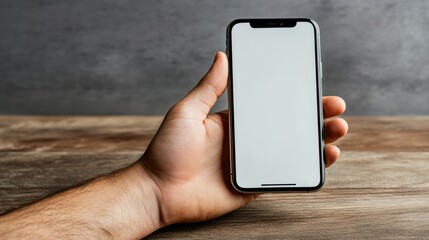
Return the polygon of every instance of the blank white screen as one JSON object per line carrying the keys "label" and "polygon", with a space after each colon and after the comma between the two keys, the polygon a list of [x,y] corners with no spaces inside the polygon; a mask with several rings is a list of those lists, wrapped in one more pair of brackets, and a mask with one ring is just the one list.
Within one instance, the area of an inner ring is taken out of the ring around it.
{"label": "blank white screen", "polygon": [[318,107],[315,44],[314,28],[310,22],[298,22],[294,28],[252,28],[249,23],[237,23],[231,30],[232,52],[233,96],[236,180],[238,185],[243,188],[261,188],[261,184],[297,184],[289,187],[315,187],[321,182],[319,150]]}

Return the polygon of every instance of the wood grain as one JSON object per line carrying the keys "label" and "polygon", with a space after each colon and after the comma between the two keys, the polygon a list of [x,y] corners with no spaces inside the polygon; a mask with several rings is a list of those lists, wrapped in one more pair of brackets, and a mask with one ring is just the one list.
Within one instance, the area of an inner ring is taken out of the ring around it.
{"label": "wood grain", "polygon": [[[349,136],[337,143],[343,149],[341,159],[331,168],[327,170],[327,180],[325,186],[319,193],[267,194],[241,209],[222,217],[203,223],[173,225],[155,232],[148,238],[157,239],[181,238],[252,239],[268,238],[327,239],[425,239],[429,233],[429,117],[347,117],[350,127]],[[143,152],[163,118],[157,116],[147,117],[129,116],[117,117],[45,117],[1,116],[0,124],[0,213],[14,209],[76,184],[123,167],[135,161]]]}
{"label": "wood grain", "polygon": [[53,117],[37,116],[33,117],[19,116],[0,116],[0,151],[7,152],[15,151],[24,152],[28,151],[35,152],[69,151],[78,152],[105,152],[128,151],[144,151],[150,141],[158,128],[163,118],[159,116],[147,116],[143,117],[133,116],[87,117],[63,117],[57,116]]}
{"label": "wood grain", "polygon": [[153,234],[153,238],[198,238],[243,239],[374,239],[423,239],[427,238],[429,224],[427,220],[429,216],[428,200],[423,197],[429,195],[428,190],[409,190],[403,191],[399,195],[397,190],[371,189],[326,189],[316,194],[268,194],[261,197],[256,201],[243,208],[223,217],[204,223],[196,224],[182,224],[168,227]]}
{"label": "wood grain", "polygon": [[417,116],[397,117],[389,116],[367,117],[354,117],[345,117],[349,125],[349,133],[344,139],[340,140],[338,144],[340,148],[344,150],[371,151],[386,151],[390,152],[395,151],[409,151],[413,152],[418,151],[429,151],[429,116]]}

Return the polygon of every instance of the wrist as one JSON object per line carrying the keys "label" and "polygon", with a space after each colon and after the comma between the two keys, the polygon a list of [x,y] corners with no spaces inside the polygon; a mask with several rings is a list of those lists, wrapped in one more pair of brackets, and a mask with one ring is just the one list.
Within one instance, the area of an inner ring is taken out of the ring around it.
{"label": "wrist", "polygon": [[131,234],[127,237],[136,238],[141,238],[150,234],[151,233],[164,226],[160,209],[160,191],[150,175],[141,165],[140,160],[129,167],[117,173],[119,183],[121,187],[126,200],[119,205],[115,216],[122,216],[124,219],[116,219],[123,224],[118,224],[116,229],[113,230],[112,235],[115,236],[123,236],[124,229],[128,229]]}

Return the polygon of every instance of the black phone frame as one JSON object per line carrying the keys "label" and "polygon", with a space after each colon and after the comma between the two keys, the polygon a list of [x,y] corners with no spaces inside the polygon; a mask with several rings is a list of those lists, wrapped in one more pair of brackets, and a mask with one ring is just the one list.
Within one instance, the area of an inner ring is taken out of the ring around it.
{"label": "black phone frame", "polygon": [[[320,31],[318,25],[314,20],[307,18],[262,18],[258,19],[236,19],[227,26],[226,41],[227,46],[226,51],[229,60],[228,63],[229,67],[228,82],[228,95],[229,117],[229,129],[230,151],[230,176],[232,185],[237,191],[245,193],[272,192],[311,192],[320,190],[325,183],[324,138],[323,116],[322,95],[321,57],[320,46]],[[233,94],[233,68],[232,63],[233,59],[232,52],[232,30],[234,26],[239,23],[248,23],[255,28],[286,28],[295,27],[298,22],[309,22],[313,27],[314,31],[316,78],[316,88],[318,103],[317,102],[318,114],[319,155],[320,163],[320,180],[319,184],[313,187],[295,187],[247,188],[243,188],[239,186],[236,180],[235,161],[234,109]]]}

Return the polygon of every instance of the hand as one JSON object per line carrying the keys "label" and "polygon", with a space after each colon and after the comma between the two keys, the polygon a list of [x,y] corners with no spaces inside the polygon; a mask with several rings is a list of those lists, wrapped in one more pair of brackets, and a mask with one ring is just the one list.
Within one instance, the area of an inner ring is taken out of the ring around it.
{"label": "hand", "polygon": [[[60,238],[94,238],[139,239],[166,225],[178,222],[189,222],[207,220],[224,214],[239,208],[255,198],[255,194],[242,194],[232,188],[229,179],[228,121],[227,112],[208,114],[213,105],[226,88],[227,80],[227,59],[223,53],[218,53],[210,70],[190,93],[170,110],[146,152],[138,162],[121,170],[96,179],[81,186],[70,189],[4,215],[0,216],[0,236],[7,239]],[[345,102],[339,97],[324,97],[323,102],[325,122],[325,142],[330,143],[345,135],[347,131],[347,123],[339,118],[330,118],[342,113],[345,109]],[[332,145],[327,145],[325,152],[327,166],[333,164],[338,158],[340,152],[338,148]]]}
{"label": "hand", "polygon": [[[145,153],[140,160],[142,167],[155,183],[158,188],[158,197],[160,210],[161,226],[179,222],[193,222],[211,219],[232,211],[243,206],[255,198],[256,194],[242,194],[233,189],[229,179],[228,113],[226,111],[213,114],[207,114],[227,87],[228,61],[224,53],[218,52],[211,68],[194,89],[178,103],[170,109],[157,133]],[[330,144],[347,133],[348,125],[342,118],[332,118],[344,112],[346,103],[339,97],[324,97],[323,101],[325,124],[325,142],[328,144],[325,149],[326,161],[326,166],[330,166],[339,158],[340,150],[335,146]]]}

